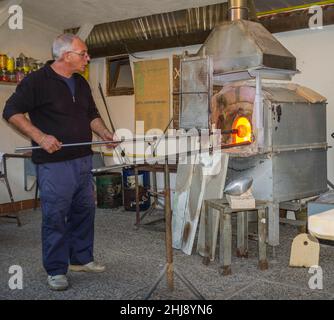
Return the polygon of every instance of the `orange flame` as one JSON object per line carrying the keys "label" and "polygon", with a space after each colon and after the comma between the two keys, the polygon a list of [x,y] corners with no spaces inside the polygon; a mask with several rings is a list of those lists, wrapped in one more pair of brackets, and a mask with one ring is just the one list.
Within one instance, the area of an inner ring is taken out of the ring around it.
{"label": "orange flame", "polygon": [[233,123],[232,129],[236,129],[239,131],[235,134],[233,134],[233,143],[236,144],[247,142],[252,142],[252,127],[250,122],[248,118],[244,117],[237,117]]}

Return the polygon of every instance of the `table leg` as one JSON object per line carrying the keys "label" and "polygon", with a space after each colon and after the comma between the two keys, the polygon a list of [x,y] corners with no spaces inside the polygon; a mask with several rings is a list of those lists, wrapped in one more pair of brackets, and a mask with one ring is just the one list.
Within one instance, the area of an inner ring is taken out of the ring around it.
{"label": "table leg", "polygon": [[15,215],[15,217],[17,221],[17,225],[20,226],[21,226],[21,223],[19,215],[19,210],[16,210],[15,204],[12,192],[10,187],[8,178],[7,173],[7,168],[6,157],[4,156],[3,160],[4,174],[3,179],[4,177],[5,182],[9,195],[11,202],[12,211]]}
{"label": "table leg", "polygon": [[265,209],[259,209],[258,212],[258,242],[259,258],[259,262],[258,266],[260,270],[264,270],[268,269],[268,264],[266,254],[266,241],[267,221]]}
{"label": "table leg", "polygon": [[232,233],[231,218],[231,214],[229,213],[224,213],[224,210],[221,210],[220,217],[220,243],[219,254],[220,260],[219,273],[225,276],[228,275],[232,274],[231,267],[232,242]]}
{"label": "table leg", "polygon": [[164,179],[165,185],[165,209],[166,241],[167,264],[167,281],[169,289],[172,290],[174,289],[174,279],[173,260],[172,237],[172,221],[171,202],[170,189],[170,185],[169,170],[167,162],[165,165]]}
{"label": "table leg", "polygon": [[248,258],[248,212],[238,212],[237,215],[237,254],[236,252],[237,257],[243,257]]}
{"label": "table leg", "polygon": [[139,189],[138,172],[138,168],[136,167],[134,168],[135,180],[135,189],[136,207],[136,226],[139,226],[140,222],[140,216],[139,199]]}
{"label": "table leg", "polygon": [[211,254],[210,248],[209,229],[209,212],[210,208],[207,200],[205,200],[204,203],[205,208],[204,213],[204,219],[205,225],[204,223],[205,242],[205,246],[203,262],[204,265],[208,265],[210,261],[210,252]]}
{"label": "table leg", "polygon": [[[152,177],[153,183],[152,181],[153,187],[152,185],[153,189],[153,190],[156,195],[157,191],[157,175],[156,171],[153,171],[152,173]],[[158,197],[155,195],[154,197],[153,208],[156,209],[158,204]]]}

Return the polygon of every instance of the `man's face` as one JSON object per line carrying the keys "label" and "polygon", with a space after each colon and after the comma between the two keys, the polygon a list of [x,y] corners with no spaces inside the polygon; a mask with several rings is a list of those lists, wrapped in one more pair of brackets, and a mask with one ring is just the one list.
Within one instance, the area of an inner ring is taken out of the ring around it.
{"label": "man's face", "polygon": [[71,69],[75,72],[82,72],[84,71],[86,66],[90,60],[90,58],[87,52],[87,48],[86,44],[82,41],[78,39],[74,39],[72,43],[72,50],[67,52],[66,53],[67,60],[71,66]]}

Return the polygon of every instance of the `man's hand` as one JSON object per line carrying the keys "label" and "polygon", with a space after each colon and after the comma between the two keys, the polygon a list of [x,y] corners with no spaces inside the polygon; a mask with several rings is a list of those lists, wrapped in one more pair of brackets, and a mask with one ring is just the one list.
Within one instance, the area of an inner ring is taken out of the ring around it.
{"label": "man's hand", "polygon": [[43,149],[49,153],[51,154],[61,149],[61,142],[58,141],[54,136],[50,135],[44,134],[41,138],[38,143],[41,147]]}
{"label": "man's hand", "polygon": [[[92,131],[98,135],[103,141],[109,141],[118,140],[117,136],[109,131],[108,129],[101,118],[97,117],[99,118],[95,118],[90,124]],[[107,148],[115,148],[119,143],[120,142],[116,143],[111,143],[107,145]]]}
{"label": "man's hand", "polygon": [[[112,133],[107,129],[103,131],[103,135],[101,137],[103,141],[109,141],[118,140],[117,136],[113,133]],[[109,149],[114,148],[120,143],[118,142],[116,143],[111,143],[106,145],[106,147]]]}

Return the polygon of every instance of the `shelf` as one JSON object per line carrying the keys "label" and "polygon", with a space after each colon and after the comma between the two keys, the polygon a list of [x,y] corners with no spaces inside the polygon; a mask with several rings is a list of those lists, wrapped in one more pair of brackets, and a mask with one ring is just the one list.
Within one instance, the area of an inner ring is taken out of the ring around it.
{"label": "shelf", "polygon": [[18,84],[13,82],[0,81],[0,85],[17,86],[16,85]]}

